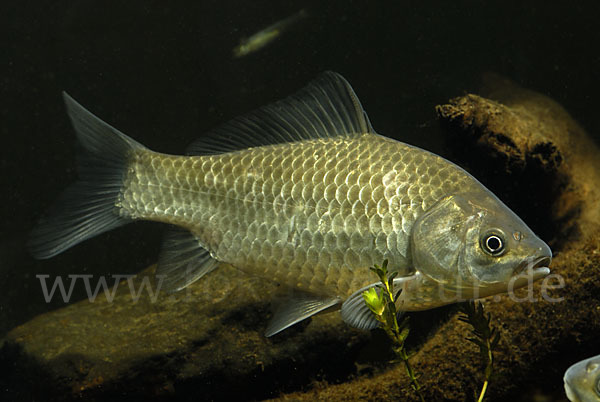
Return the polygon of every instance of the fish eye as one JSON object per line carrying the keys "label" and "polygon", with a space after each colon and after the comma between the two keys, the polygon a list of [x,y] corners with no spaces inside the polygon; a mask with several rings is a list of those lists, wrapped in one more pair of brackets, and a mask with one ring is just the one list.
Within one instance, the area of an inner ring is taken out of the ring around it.
{"label": "fish eye", "polygon": [[481,246],[483,250],[493,256],[498,256],[502,254],[504,250],[505,243],[502,236],[496,233],[488,233],[482,237],[481,242]]}

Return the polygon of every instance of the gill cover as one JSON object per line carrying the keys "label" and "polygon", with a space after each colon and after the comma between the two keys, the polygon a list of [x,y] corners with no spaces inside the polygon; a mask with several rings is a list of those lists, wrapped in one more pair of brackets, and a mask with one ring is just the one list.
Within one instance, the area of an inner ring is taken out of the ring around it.
{"label": "gill cover", "polygon": [[465,266],[465,251],[469,238],[473,238],[469,232],[477,229],[482,216],[467,199],[464,195],[454,195],[443,198],[425,213],[418,218],[414,225],[411,240],[411,248],[415,269],[439,283],[447,283],[454,282],[457,278],[457,269]]}

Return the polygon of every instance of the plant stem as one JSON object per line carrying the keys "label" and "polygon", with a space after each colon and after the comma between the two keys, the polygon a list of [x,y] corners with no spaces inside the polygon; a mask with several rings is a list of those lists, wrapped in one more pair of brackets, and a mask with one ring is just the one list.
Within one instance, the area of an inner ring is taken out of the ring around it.
{"label": "plant stem", "polygon": [[488,385],[488,379],[485,379],[481,392],[479,397],[478,402],[482,402]]}
{"label": "plant stem", "polygon": [[485,378],[484,383],[482,387],[478,401],[478,402],[482,402],[489,382],[491,371],[492,371],[493,361],[492,346],[489,338],[486,339],[488,361],[485,370]]}
{"label": "plant stem", "polygon": [[479,347],[481,359],[485,362],[484,381],[482,388],[479,395],[478,402],[483,402],[489,384],[493,369],[493,351],[496,347],[500,339],[500,333],[494,328],[490,326],[491,318],[489,314],[485,314],[483,304],[479,302],[470,301],[463,304],[460,309],[464,316],[459,316],[459,320],[470,324],[473,328],[471,332],[473,336],[465,338]]}
{"label": "plant stem", "polygon": [[404,363],[407,373],[411,381],[410,384],[422,402],[426,401],[425,400],[420,390],[421,388],[416,375],[409,362],[409,357],[404,347],[406,339],[409,333],[408,317],[405,317],[400,324],[398,323],[394,292],[393,280],[397,273],[392,273],[388,278],[387,271],[387,260],[384,261],[381,267],[376,264],[372,269],[379,277],[382,284],[378,286],[381,292],[377,293],[373,290],[364,292],[363,295],[367,304],[382,326],[388,336],[394,344],[393,349],[394,353],[401,358]]}
{"label": "plant stem", "polygon": [[409,362],[408,354],[406,352],[403,346],[396,352],[400,357],[403,361],[408,375],[411,380],[411,385],[419,397],[422,402],[424,402],[424,398],[420,391],[421,387]]}

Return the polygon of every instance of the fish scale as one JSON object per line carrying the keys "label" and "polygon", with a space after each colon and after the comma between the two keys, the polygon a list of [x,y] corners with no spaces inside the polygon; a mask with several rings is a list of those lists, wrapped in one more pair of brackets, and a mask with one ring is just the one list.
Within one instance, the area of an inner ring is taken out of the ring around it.
{"label": "fish scale", "polygon": [[258,147],[219,155],[201,156],[170,156],[147,151],[138,151],[133,158],[124,185],[120,203],[123,213],[133,218],[155,220],[186,227],[193,232],[216,260],[230,263],[248,273],[311,292],[346,297],[356,290],[372,282],[372,273],[366,268],[387,258],[391,261],[390,269],[406,274],[412,271],[409,253],[409,235],[415,219],[439,199],[473,183],[471,176],[433,154],[374,134],[365,134],[357,137],[324,139]]}

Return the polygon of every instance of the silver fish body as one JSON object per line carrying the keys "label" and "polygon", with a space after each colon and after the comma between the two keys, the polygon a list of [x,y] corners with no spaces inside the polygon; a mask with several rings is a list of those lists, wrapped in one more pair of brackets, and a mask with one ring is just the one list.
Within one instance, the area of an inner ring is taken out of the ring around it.
{"label": "silver fish body", "polygon": [[357,289],[373,282],[373,275],[367,268],[388,258],[392,270],[399,271],[403,276],[415,272],[410,260],[410,234],[414,221],[442,197],[468,187],[480,186],[474,179],[456,166],[433,154],[378,135],[366,133],[356,137],[307,140],[295,143],[264,146],[219,155],[188,157],[177,157],[142,151],[135,156],[126,180],[121,200],[122,212],[132,218],[160,221],[184,227],[200,239],[216,260],[225,261],[250,273],[307,291],[346,298]]}
{"label": "silver fish body", "polygon": [[579,362],[573,365],[565,372],[564,379],[564,384],[566,395],[571,402],[596,402],[600,401],[600,355]]}
{"label": "silver fish body", "polygon": [[453,163],[424,150],[375,134],[349,84],[339,74],[327,73],[295,95],[230,122],[191,148],[190,156],[165,155],[151,151],[99,120],[66,95],[68,110],[81,141],[91,154],[103,155],[103,165],[82,170],[83,183],[89,182],[86,173],[96,179],[95,190],[76,184],[67,197],[81,203],[68,211],[59,211],[34,232],[31,243],[35,256],[48,258],[85,239],[132,220],[141,219],[168,223],[181,228],[167,237],[157,273],[163,276],[166,289],[180,290],[216,267],[218,261],[232,264],[244,272],[280,283],[302,294],[276,316],[267,333],[271,335],[308,316],[341,303],[343,320],[359,328],[371,328],[376,324],[362,300],[362,290],[376,284],[369,267],[388,259],[390,270],[398,272],[398,284],[404,288],[399,307],[404,310],[422,310],[461,300],[507,291],[508,284],[529,267],[534,280],[547,274],[551,250],[511,211],[472,176]]}

